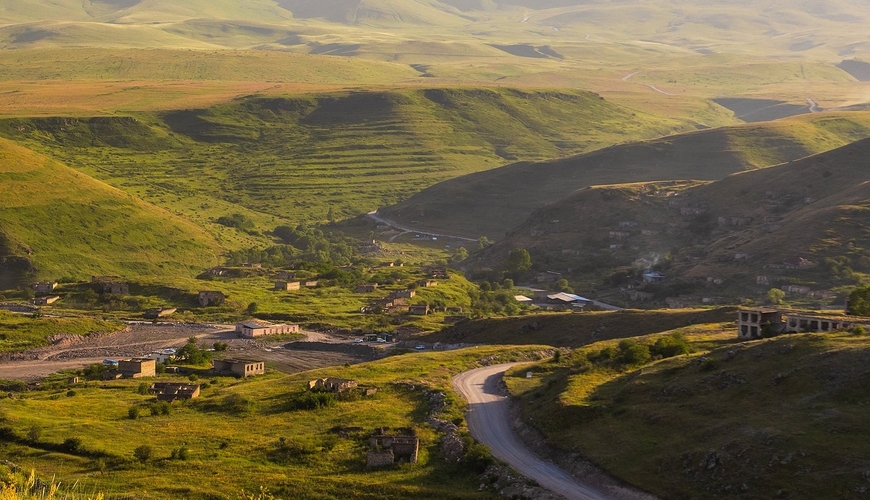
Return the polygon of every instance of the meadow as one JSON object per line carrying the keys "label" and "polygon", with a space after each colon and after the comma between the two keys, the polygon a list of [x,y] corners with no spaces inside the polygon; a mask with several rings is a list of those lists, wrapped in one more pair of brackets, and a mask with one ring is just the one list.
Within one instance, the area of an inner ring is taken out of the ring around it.
{"label": "meadow", "polygon": [[[535,358],[542,346],[519,347],[484,347],[449,352],[409,353],[375,362],[291,375],[273,373],[243,380],[202,375],[203,392],[201,398],[172,404],[167,414],[149,412],[155,398],[138,393],[141,381],[86,382],[68,387],[65,377],[47,381],[43,390],[19,394],[0,403],[0,413],[6,436],[17,436],[1,445],[5,456],[15,456],[15,464],[27,470],[34,467],[42,477],[57,477],[85,492],[102,492],[111,497],[134,494],[137,498],[238,498],[245,492],[257,494],[262,490],[276,496],[306,499],[346,497],[380,499],[417,497],[436,498],[494,498],[488,491],[479,491],[476,473],[466,464],[450,464],[438,456],[439,434],[424,422],[430,410],[427,391],[448,391],[448,405],[441,417],[461,423],[465,405],[450,392],[450,376],[484,361]],[[419,463],[366,471],[367,436],[380,427],[413,428],[422,443]],[[346,398],[315,410],[295,410],[293,401],[301,397],[308,379],[325,376],[351,378],[380,390],[373,396]],[[149,460],[136,461],[133,451],[144,443],[153,450]],[[72,452],[61,447],[68,438],[78,438],[80,446]],[[186,448],[185,459],[169,458],[181,447]],[[339,437],[335,429],[352,429],[348,438]],[[137,418],[130,418],[130,408],[140,408]],[[159,380],[180,380],[174,376],[160,376]]]}
{"label": "meadow", "polygon": [[14,314],[4,311],[0,311],[0,352],[18,352],[46,345],[50,336],[63,335],[87,335],[114,332],[124,327],[121,322],[84,317],[68,318],[35,318]]}

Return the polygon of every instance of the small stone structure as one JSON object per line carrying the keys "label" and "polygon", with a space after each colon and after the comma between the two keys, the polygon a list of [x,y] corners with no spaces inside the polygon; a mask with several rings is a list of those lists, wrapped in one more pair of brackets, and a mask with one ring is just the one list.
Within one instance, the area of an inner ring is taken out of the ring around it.
{"label": "small stone structure", "polygon": [[205,307],[215,305],[221,305],[224,301],[226,297],[223,292],[217,291],[200,291],[198,295],[198,301],[201,307]]}
{"label": "small stone structure", "polygon": [[397,463],[417,463],[419,447],[419,438],[412,436],[401,436],[383,435],[379,434],[371,437],[370,442],[371,448],[367,456],[367,467],[372,468],[387,466]]}
{"label": "small stone structure", "polygon": [[331,378],[321,378],[308,381],[308,390],[323,390],[335,393],[340,393],[354,388],[358,386],[358,381],[349,379]]}
{"label": "small stone structure", "polygon": [[264,362],[252,360],[234,359],[225,359],[223,360],[213,360],[213,367],[216,372],[221,373],[231,373],[241,377],[245,377],[264,374],[265,373]]}
{"label": "small stone structure", "polygon": [[150,387],[149,392],[156,395],[157,399],[161,401],[173,402],[180,399],[183,400],[197,398],[200,394],[200,385],[187,384],[183,383],[155,382]]}

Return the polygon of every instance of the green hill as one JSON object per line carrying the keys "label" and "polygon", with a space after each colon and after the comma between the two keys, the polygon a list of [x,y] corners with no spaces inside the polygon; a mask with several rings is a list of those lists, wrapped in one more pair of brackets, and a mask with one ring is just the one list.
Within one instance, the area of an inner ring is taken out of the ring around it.
{"label": "green hill", "polygon": [[412,228],[475,238],[485,235],[492,239],[501,238],[537,210],[581,188],[596,185],[662,180],[689,179],[716,180],[736,172],[770,166],[834,148],[870,135],[870,114],[850,114],[841,116],[815,115],[773,123],[723,128],[666,137],[650,141],[619,145],[576,156],[538,163],[522,162],[450,180],[433,186],[395,205],[381,210],[381,216]]}
{"label": "green hill", "polygon": [[5,243],[5,258],[25,259],[32,265],[34,277],[47,278],[73,277],[83,279],[96,274],[114,274],[127,276],[180,274],[190,276],[217,262],[220,249],[214,240],[199,228],[164,210],[146,203],[57,162],[5,140],[0,140],[0,172],[4,193],[0,200],[0,232]]}
{"label": "green hill", "polygon": [[[791,335],[768,340],[737,343],[733,324],[677,330],[691,341],[695,353],[637,365],[620,363],[619,357],[611,361],[601,356],[605,343],[563,354],[560,361],[521,367],[505,381],[522,402],[524,419],[544,433],[548,442],[576,464],[578,454],[618,477],[661,498],[726,498],[759,499],[782,498],[864,498],[869,438],[864,424],[869,416],[865,365],[870,359],[870,343],[866,337],[847,334]],[[660,336],[638,339],[639,343],[653,344]],[[524,378],[527,371],[536,373],[532,379]]]}
{"label": "green hill", "polygon": [[213,223],[218,218],[238,211],[252,218],[260,230],[270,230],[287,220],[294,223],[304,220],[324,221],[331,207],[337,218],[351,217],[396,202],[438,181],[501,165],[509,159],[542,159],[600,147],[628,136],[642,138],[662,135],[687,125],[639,114],[587,92],[454,88],[332,93],[274,97],[249,97],[211,108],[151,114],[137,113],[135,118],[19,118],[0,121],[0,134],[52,156],[95,177],[181,215],[219,236],[226,247],[250,246],[250,238]]}
{"label": "green hill", "polygon": [[[821,305],[830,303],[836,293],[866,281],[870,268],[870,244],[866,201],[870,196],[870,174],[862,160],[870,149],[870,138],[834,150],[771,168],[739,173],[711,183],[646,183],[595,187],[579,191],[533,214],[512,236],[487,250],[481,257],[484,263],[503,262],[511,248],[528,248],[539,268],[570,272],[570,278],[614,290],[640,284],[639,273],[651,266],[668,274],[665,283],[644,285],[640,290],[651,295],[643,299],[663,303],[666,298],[682,298],[690,304],[699,304],[704,299],[731,301],[743,296],[763,299],[768,289],[776,287],[786,291],[787,300]],[[632,293],[621,294],[626,300]]]}

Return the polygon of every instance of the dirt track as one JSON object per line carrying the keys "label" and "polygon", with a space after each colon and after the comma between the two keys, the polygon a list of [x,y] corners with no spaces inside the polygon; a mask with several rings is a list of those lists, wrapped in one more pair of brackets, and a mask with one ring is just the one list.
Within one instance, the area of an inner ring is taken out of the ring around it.
{"label": "dirt track", "polygon": [[524,445],[512,427],[509,402],[502,389],[501,380],[505,370],[522,363],[511,363],[480,368],[461,373],[452,379],[454,387],[468,402],[467,422],[472,435],[490,448],[493,455],[502,460],[526,477],[534,480],[543,487],[570,500],[626,500],[653,499],[648,495],[617,484],[611,480],[582,480],[572,476],[552,463],[541,459]]}
{"label": "dirt track", "polygon": [[[42,347],[21,353],[5,354],[0,357],[0,379],[29,380],[41,378],[61,370],[82,368],[90,364],[99,363],[108,358],[114,359],[143,356],[157,349],[183,346],[190,337],[197,337],[201,346],[220,341],[230,344],[228,356],[262,359],[282,372],[292,373],[322,367],[361,362],[372,358],[350,349],[346,352],[325,352],[317,350],[290,350],[258,340],[239,338],[230,326],[213,325],[133,324],[124,330],[113,334],[85,337],[71,337],[54,345]],[[315,332],[305,332],[309,341],[342,343],[346,341]]]}

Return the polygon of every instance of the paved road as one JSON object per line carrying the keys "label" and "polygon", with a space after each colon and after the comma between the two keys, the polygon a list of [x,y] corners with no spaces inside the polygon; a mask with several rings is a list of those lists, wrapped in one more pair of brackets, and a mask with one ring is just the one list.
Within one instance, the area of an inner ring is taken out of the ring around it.
{"label": "paved road", "polygon": [[589,486],[582,484],[568,474],[551,463],[543,461],[523,445],[512,429],[509,414],[509,404],[507,398],[500,394],[500,380],[505,370],[519,363],[510,363],[481,368],[461,373],[453,378],[453,386],[469,401],[468,425],[472,435],[479,441],[489,447],[494,456],[506,462],[521,474],[536,481],[542,486],[570,500],[602,500],[611,498]]}

